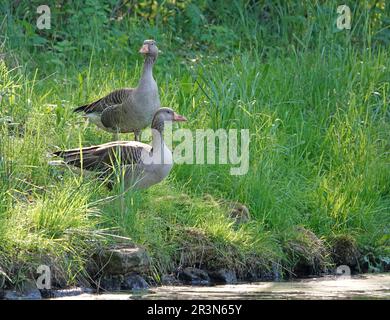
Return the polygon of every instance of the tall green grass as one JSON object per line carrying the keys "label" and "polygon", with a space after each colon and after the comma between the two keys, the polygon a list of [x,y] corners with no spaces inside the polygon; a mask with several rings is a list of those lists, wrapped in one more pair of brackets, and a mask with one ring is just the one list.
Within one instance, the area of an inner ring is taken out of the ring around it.
{"label": "tall green grass", "polygon": [[[156,278],[181,266],[203,262],[208,268],[228,266],[240,273],[253,269],[268,270],[276,265],[287,271],[293,270],[296,262],[286,249],[286,244],[300,236],[295,226],[304,226],[326,242],[335,235],[346,234],[354,238],[363,254],[388,255],[390,207],[389,128],[389,76],[390,60],[388,46],[376,38],[380,32],[373,27],[372,13],[361,4],[354,7],[354,28],[350,31],[334,31],[336,4],[281,2],[235,2],[230,6],[220,3],[219,9],[197,3],[185,13],[196,16],[197,8],[204,11],[204,18],[181,21],[159,19],[140,22],[133,17],[111,22],[92,19],[90,25],[77,27],[77,32],[57,26],[46,34],[24,26],[17,18],[19,9],[1,8],[5,14],[2,53],[6,57],[0,63],[0,267],[16,285],[34,277],[35,267],[44,261],[55,266],[59,282],[71,284],[88,277],[85,267],[96,246],[124,237],[146,246],[152,257]],[[227,165],[176,165],[167,181],[142,192],[129,192],[124,199],[126,211],[122,211],[118,190],[109,191],[94,177],[47,165],[51,152],[60,148],[86,146],[109,141],[112,136],[86,123],[71,111],[76,106],[101,96],[116,88],[136,85],[142,62],[136,52],[143,38],[155,37],[162,51],[155,69],[163,105],[171,106],[189,119],[188,128],[234,128],[251,130],[250,169],[246,176],[231,176]],[[242,202],[248,206],[253,219],[237,229],[227,215],[227,208],[220,199]],[[208,259],[202,259],[197,249],[209,246]],[[70,21],[82,23],[82,11]],[[93,1],[84,7],[84,11],[96,5]],[[86,28],[97,37],[85,36]],[[32,34],[22,37],[29,29]],[[183,38],[176,33],[183,30]]]}

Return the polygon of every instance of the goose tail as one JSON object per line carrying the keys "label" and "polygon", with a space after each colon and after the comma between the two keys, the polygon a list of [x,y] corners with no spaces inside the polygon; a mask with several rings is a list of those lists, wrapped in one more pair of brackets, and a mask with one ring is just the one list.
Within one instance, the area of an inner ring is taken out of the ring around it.
{"label": "goose tail", "polygon": [[73,112],[77,113],[81,112],[85,112],[86,113],[88,108],[90,105],[88,104],[86,105],[80,106],[74,109]]}

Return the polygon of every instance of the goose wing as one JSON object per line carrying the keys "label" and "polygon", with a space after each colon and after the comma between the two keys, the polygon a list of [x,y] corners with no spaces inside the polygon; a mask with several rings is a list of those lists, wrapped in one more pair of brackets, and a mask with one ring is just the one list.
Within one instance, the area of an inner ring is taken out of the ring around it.
{"label": "goose wing", "polygon": [[105,171],[117,165],[134,165],[142,163],[142,156],[144,152],[150,152],[152,147],[149,145],[134,141],[127,142],[117,141],[100,145],[83,148],[58,151],[54,153],[57,156],[61,157],[66,164],[75,166],[86,170],[99,171]]}
{"label": "goose wing", "polygon": [[101,121],[104,126],[104,127],[109,128],[115,131],[116,131],[119,126],[119,124],[121,124],[123,120],[123,110],[122,105],[113,105],[104,109],[101,114]]}
{"label": "goose wing", "polygon": [[115,105],[120,105],[128,98],[132,95],[134,89],[130,88],[125,88],[123,89],[119,89],[114,91],[110,93],[104,97],[97,100],[93,102],[79,107],[73,110],[74,112],[95,113],[102,113],[105,109]]}

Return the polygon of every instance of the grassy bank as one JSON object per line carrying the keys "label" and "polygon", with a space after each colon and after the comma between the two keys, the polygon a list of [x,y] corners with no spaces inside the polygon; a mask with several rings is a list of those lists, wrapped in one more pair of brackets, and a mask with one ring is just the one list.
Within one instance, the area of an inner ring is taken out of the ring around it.
{"label": "grassy bank", "polygon": [[[36,267],[43,263],[52,265],[59,282],[66,286],[86,278],[85,266],[95,247],[118,241],[124,237],[147,247],[151,255],[156,279],[180,266],[203,264],[207,268],[229,267],[242,274],[252,270],[265,272],[276,267],[287,276],[303,261],[318,261],[312,265],[332,264],[331,249],[335,239],[347,239],[357,247],[371,270],[380,270],[381,261],[389,258],[390,187],[389,148],[390,135],[389,84],[390,56],[388,30],[389,7],[378,7],[376,11],[363,2],[353,7],[353,28],[349,31],[335,31],[336,4],[236,2],[230,4],[201,2],[168,3],[150,10],[139,5],[130,14],[123,8],[113,11],[110,1],[90,1],[78,9],[69,4],[53,7],[52,30],[36,30],[34,2],[23,2],[18,6],[2,5],[0,83],[0,267],[7,276],[8,285],[18,285],[35,276]],[[121,211],[117,190],[110,191],[98,181],[88,176],[48,165],[49,153],[59,149],[108,142],[112,138],[71,112],[74,107],[99,97],[116,88],[136,86],[142,61],[137,51],[145,38],[155,38],[162,52],[155,68],[162,104],[170,106],[188,118],[187,128],[227,128],[250,129],[250,171],[244,176],[231,176],[227,165],[176,165],[166,181],[145,191],[127,193],[126,212]],[[222,200],[237,201],[249,207],[252,220],[238,227],[227,217],[228,209]],[[322,240],[317,248],[309,230]]]}

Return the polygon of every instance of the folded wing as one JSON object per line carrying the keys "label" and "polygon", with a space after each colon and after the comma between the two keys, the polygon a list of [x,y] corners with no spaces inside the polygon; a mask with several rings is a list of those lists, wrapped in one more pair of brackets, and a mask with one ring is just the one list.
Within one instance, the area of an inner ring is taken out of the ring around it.
{"label": "folded wing", "polygon": [[66,164],[81,168],[86,170],[97,171],[106,171],[116,165],[132,165],[141,164],[142,160],[142,152],[150,152],[151,146],[134,141],[128,142],[115,141],[117,142],[113,142],[95,146],[83,148],[58,151],[54,153],[57,156],[61,157]]}
{"label": "folded wing", "polygon": [[104,97],[89,104],[84,105],[74,109],[74,112],[83,112],[87,114],[90,113],[102,113],[105,109],[115,105],[120,105],[126,101],[130,97],[134,89],[130,88],[126,88],[122,89],[118,89],[110,93]]}

